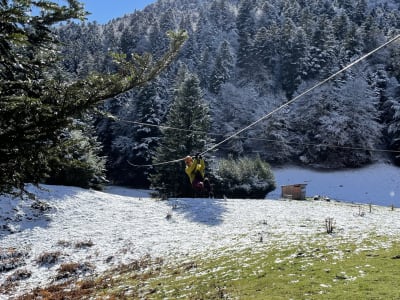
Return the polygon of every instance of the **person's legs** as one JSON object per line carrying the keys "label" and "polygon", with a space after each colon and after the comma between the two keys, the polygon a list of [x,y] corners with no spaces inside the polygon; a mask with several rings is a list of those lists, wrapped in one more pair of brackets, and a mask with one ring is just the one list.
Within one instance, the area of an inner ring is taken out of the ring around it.
{"label": "person's legs", "polygon": [[193,187],[195,191],[199,192],[203,191],[204,187],[204,183],[198,179],[196,178],[195,178],[192,183],[192,187]]}

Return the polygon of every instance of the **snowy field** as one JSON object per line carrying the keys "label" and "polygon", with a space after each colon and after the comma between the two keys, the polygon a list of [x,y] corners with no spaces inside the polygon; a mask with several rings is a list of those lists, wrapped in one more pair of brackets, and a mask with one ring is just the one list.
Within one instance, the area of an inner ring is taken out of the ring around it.
{"label": "snowy field", "polygon": [[[358,242],[372,234],[385,235],[394,238],[400,237],[400,209],[391,209],[388,205],[399,203],[400,169],[385,165],[376,165],[361,170],[346,172],[318,173],[291,168],[274,171],[279,192],[281,184],[307,183],[307,196],[322,195],[349,202],[325,201],[307,201],[216,199],[171,199],[164,201],[150,198],[148,192],[118,187],[109,187],[103,192],[60,186],[42,186],[42,191],[30,186],[30,191],[37,195],[39,202],[0,197],[0,299],[7,299],[38,286],[59,282],[66,278],[66,274],[61,274],[62,265],[76,263],[80,265],[78,276],[95,274],[149,254],[153,257],[162,257],[167,261],[181,260],[196,254],[215,256],[221,254],[221,249],[239,249],[277,246],[283,247],[306,241],[318,243]],[[325,222],[326,218],[333,218],[335,223],[334,235],[326,234]],[[371,206],[349,203],[353,201],[380,204]],[[11,294],[4,294],[6,285]],[[272,193],[271,199],[280,193]]]}
{"label": "snowy field", "polygon": [[268,198],[277,200],[280,196],[280,186],[290,184],[303,183],[307,184],[306,188],[307,196],[312,197],[316,195],[325,196],[340,201],[388,206],[393,205],[400,208],[400,168],[381,163],[358,169],[331,171],[324,171],[318,172],[310,170],[293,167],[273,170],[277,184],[277,189],[269,194]]}

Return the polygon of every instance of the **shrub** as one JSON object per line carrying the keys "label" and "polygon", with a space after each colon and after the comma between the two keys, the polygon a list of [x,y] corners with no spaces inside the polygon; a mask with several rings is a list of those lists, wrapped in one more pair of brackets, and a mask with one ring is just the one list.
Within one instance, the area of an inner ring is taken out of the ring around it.
{"label": "shrub", "polygon": [[58,260],[61,254],[61,252],[60,251],[57,251],[53,252],[45,252],[40,255],[36,258],[36,262],[40,265],[42,266],[45,265],[51,265],[55,264]]}
{"label": "shrub", "polygon": [[55,279],[58,280],[67,279],[73,277],[77,277],[81,275],[83,275],[92,274],[95,268],[95,266],[87,262],[81,263],[69,262],[71,263],[65,263],[61,264],[59,268],[57,269],[57,273]]}
{"label": "shrub", "polygon": [[219,161],[216,169],[213,173],[212,180],[214,187],[214,191],[216,195],[224,195],[228,197],[239,198],[264,198],[269,192],[274,190],[276,187],[274,176],[268,163],[263,161],[259,157],[253,158],[244,157],[239,159],[224,159]]}

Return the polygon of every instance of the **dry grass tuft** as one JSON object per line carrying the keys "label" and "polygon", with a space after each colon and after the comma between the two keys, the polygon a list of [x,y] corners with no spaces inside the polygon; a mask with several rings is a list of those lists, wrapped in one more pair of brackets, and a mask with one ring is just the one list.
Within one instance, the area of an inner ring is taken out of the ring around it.
{"label": "dry grass tuft", "polygon": [[54,252],[47,252],[43,253],[36,258],[36,262],[41,266],[46,265],[52,265],[58,262],[59,257],[61,256],[61,252],[60,251],[56,251]]}
{"label": "dry grass tuft", "polygon": [[95,244],[90,240],[86,240],[88,241],[82,241],[75,243],[75,248],[86,248],[91,247]]}

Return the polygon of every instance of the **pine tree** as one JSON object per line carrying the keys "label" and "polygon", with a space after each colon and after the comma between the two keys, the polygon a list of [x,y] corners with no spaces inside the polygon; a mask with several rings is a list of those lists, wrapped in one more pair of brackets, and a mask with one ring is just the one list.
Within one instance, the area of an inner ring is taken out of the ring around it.
{"label": "pine tree", "polygon": [[158,27],[155,28],[155,33],[152,34],[154,35],[158,33],[158,34],[154,41],[152,41],[152,47],[151,51],[155,57],[161,57],[164,51],[168,46],[168,40],[165,35],[165,33],[171,30],[173,30],[177,27],[175,23],[174,17],[174,13],[172,9],[169,9],[163,13],[159,18]]}
{"label": "pine tree", "polygon": [[[170,50],[158,61],[153,61],[150,54],[135,55],[130,62],[120,55],[114,55],[121,72],[104,75],[92,75],[85,79],[71,83],[67,83],[52,75],[58,59],[57,37],[51,29],[53,25],[72,19],[83,19],[85,15],[81,2],[69,0],[68,5],[60,6],[50,1],[15,1],[1,0],[0,5],[0,33],[0,140],[2,141],[0,151],[0,191],[9,191],[16,187],[23,191],[26,182],[39,183],[52,172],[50,160],[55,157],[62,158],[65,129],[71,129],[74,122],[102,101],[143,84],[154,78],[172,62],[187,37],[185,32],[169,33],[171,39]],[[40,11],[38,15],[32,15],[31,11],[36,8]]]}
{"label": "pine tree", "polygon": [[400,112],[399,89],[399,83],[397,79],[393,77],[389,78],[384,70],[378,70],[372,78],[375,90],[380,97],[380,113],[381,111],[380,119],[385,127],[385,135],[387,144],[387,148],[393,151],[392,154],[395,164],[400,165]]}
{"label": "pine tree", "polygon": [[63,129],[69,124],[59,106],[64,104],[53,94],[52,87],[55,83],[46,78],[47,65],[56,63],[56,46],[54,37],[49,29],[51,25],[59,21],[71,18],[83,18],[83,11],[77,1],[69,1],[69,7],[55,7],[47,1],[41,1],[38,5],[48,12],[37,16],[30,16],[31,1],[0,1],[0,29],[1,33],[0,48],[0,137],[2,141],[0,151],[0,191],[10,191],[14,186],[23,190],[25,182],[37,183],[41,178],[46,177],[49,170],[49,157],[53,156],[53,151],[60,142],[60,136]]}
{"label": "pine tree", "polygon": [[306,49],[307,49],[305,33],[302,29],[296,29],[295,26],[291,20],[288,20],[283,29],[282,36],[282,43],[284,44],[283,48],[287,50],[282,54],[282,72],[281,77],[282,87],[285,91],[288,99],[290,99],[297,88],[301,82],[302,69],[302,65],[304,60],[306,56]]}
{"label": "pine tree", "polygon": [[387,131],[388,131],[389,143],[390,150],[393,150],[394,160],[396,164],[400,166],[400,101],[392,99],[390,99],[391,108],[392,112],[392,119],[390,123],[389,124]]}
{"label": "pine tree", "polygon": [[[210,125],[210,120],[208,114],[208,107],[202,98],[202,94],[197,76],[190,74],[186,74],[183,79],[178,85],[174,101],[167,115],[166,127],[163,131],[163,136],[154,158],[153,163],[161,163],[174,160],[203,151],[209,142],[207,135]],[[183,161],[169,163],[155,166],[155,172],[150,178],[153,187],[159,191],[171,195],[189,195],[191,192],[189,181],[184,171],[185,167]]]}
{"label": "pine tree", "polygon": [[338,40],[343,41],[345,38],[349,29],[350,20],[346,14],[343,14],[335,16],[332,20],[333,28],[333,30],[335,35]]}
{"label": "pine tree", "polygon": [[357,2],[356,0],[355,8],[353,14],[351,15],[350,16],[353,22],[360,26],[365,20],[367,16],[367,14],[368,4],[366,0],[358,0]]}
{"label": "pine tree", "polygon": [[278,7],[271,3],[271,1],[265,1],[262,5],[260,11],[259,23],[259,27],[264,27],[269,28],[270,26],[274,26],[278,23],[280,18],[279,15],[279,11]]}
{"label": "pine tree", "polygon": [[252,15],[253,4],[253,0],[243,0],[240,2],[237,20],[238,41],[239,45],[237,55],[237,66],[241,75],[247,75],[251,74],[252,70],[253,62],[253,58],[251,52],[253,41],[253,37],[255,28],[254,19]]}
{"label": "pine tree", "polygon": [[160,137],[159,127],[162,117],[158,83],[151,83],[139,91],[130,93],[119,97],[120,106],[116,106],[113,114],[118,115],[118,119],[110,126],[103,126],[108,124],[101,125],[101,135],[103,138],[102,142],[109,146],[106,152],[108,159],[107,167],[109,180],[119,185],[123,185],[138,188],[148,188],[149,185],[148,176],[152,168],[132,167],[132,164],[137,165],[146,165],[150,164]]}
{"label": "pine tree", "polygon": [[218,93],[222,84],[223,84],[230,79],[233,67],[233,58],[230,49],[229,44],[225,39],[222,43],[219,49],[218,54],[212,75],[211,74],[210,90],[215,93]]}
{"label": "pine tree", "polygon": [[221,29],[224,31],[228,31],[235,26],[232,23],[234,19],[234,13],[230,8],[229,4],[227,0],[218,0],[213,2],[212,1],[209,11],[210,16],[210,20],[216,27]]}
{"label": "pine tree", "polygon": [[361,29],[356,26],[356,25],[352,24],[349,29],[346,36],[344,41],[343,42],[344,48],[346,52],[348,59],[354,59],[354,57],[359,57],[362,53],[364,36],[360,34]]}
{"label": "pine tree", "polygon": [[120,41],[120,48],[122,52],[128,55],[129,55],[133,52],[133,48],[134,50],[137,42],[138,42],[138,38],[135,34],[135,33],[131,27],[125,27],[123,31],[121,32]]}
{"label": "pine tree", "polygon": [[334,35],[334,29],[332,23],[327,19],[325,18],[321,20],[320,25],[314,32],[312,41],[312,45],[308,49],[308,53],[303,72],[304,73],[303,77],[307,79],[310,78],[315,78],[322,79],[327,77],[332,74],[332,70],[334,70],[335,62],[337,63],[336,53],[338,52],[336,43]]}
{"label": "pine tree", "polygon": [[265,67],[267,69],[272,68],[272,63],[273,57],[275,53],[273,47],[270,47],[271,43],[271,37],[270,33],[267,29],[266,27],[261,27],[257,32],[255,38],[253,50],[254,56],[256,57],[257,61],[258,62],[261,69],[261,72],[265,71],[265,69],[261,67]]}
{"label": "pine tree", "polygon": [[[144,165],[151,164],[152,159],[155,155],[161,134],[158,126],[160,125],[161,121],[160,115],[161,115],[160,101],[156,85],[152,84],[142,90],[138,96],[137,107],[137,122],[133,128],[133,143],[132,152],[129,159],[133,164]],[[152,171],[152,168],[137,168],[133,170],[132,169],[134,177],[132,181],[136,187],[148,187],[150,183],[148,182],[149,175]]]}

